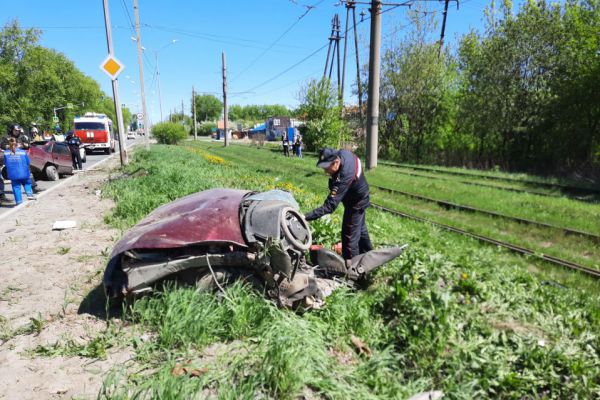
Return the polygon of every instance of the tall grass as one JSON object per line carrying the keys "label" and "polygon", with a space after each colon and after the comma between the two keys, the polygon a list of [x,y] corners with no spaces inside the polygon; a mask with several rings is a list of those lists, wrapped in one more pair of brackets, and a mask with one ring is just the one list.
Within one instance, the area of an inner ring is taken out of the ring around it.
{"label": "tall grass", "polygon": [[[148,341],[135,340],[136,368],[118,369],[105,378],[100,398],[328,398],[337,399],[404,398],[423,390],[442,389],[450,399],[491,398],[592,398],[600,396],[600,303],[597,281],[552,269],[528,259],[422,224],[370,210],[367,219],[373,240],[378,243],[410,243],[410,248],[404,255],[379,270],[367,290],[356,292],[342,290],[329,297],[323,309],[300,314],[276,308],[259,293],[239,284],[226,288],[227,296],[217,296],[190,288],[167,287],[162,293],[136,301],[124,316],[141,332],[150,333]],[[126,171],[147,170],[148,175],[112,181],[106,192],[118,201],[114,213],[107,219],[116,226],[129,227],[161,203],[210,187],[233,187],[259,190],[277,187],[292,189],[304,212],[321,202],[325,195],[325,177],[307,173],[314,161],[274,158],[268,153],[203,147],[204,151],[223,158],[227,163],[218,165],[185,149],[159,146],[138,154]],[[322,238],[337,239],[337,220],[323,221]],[[372,351],[372,356],[357,351],[353,335]],[[175,368],[184,364],[197,373],[173,374]]]}

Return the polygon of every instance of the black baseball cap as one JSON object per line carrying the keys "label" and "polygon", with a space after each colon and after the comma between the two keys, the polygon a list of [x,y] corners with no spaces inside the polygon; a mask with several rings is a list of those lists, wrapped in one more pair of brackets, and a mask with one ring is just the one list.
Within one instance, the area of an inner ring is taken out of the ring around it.
{"label": "black baseball cap", "polygon": [[320,150],[319,154],[319,158],[317,162],[316,166],[320,168],[328,168],[331,164],[333,162],[338,158],[338,151],[332,148],[324,148]]}

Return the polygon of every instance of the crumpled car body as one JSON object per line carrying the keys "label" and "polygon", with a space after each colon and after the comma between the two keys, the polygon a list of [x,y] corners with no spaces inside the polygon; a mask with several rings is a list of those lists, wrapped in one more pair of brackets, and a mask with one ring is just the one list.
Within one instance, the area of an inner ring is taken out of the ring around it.
{"label": "crumpled car body", "polygon": [[[306,306],[318,306],[331,291],[342,284],[350,285],[366,276],[377,267],[400,255],[405,247],[396,247],[374,250],[354,258],[351,266],[347,266],[342,258],[332,251],[313,246],[309,227],[292,195],[283,191],[254,192],[234,189],[213,189],[196,193],[159,207],[126,233],[113,249],[103,280],[106,293],[112,296],[134,295],[151,291],[159,283],[173,279],[196,284],[199,288],[217,288],[236,279],[244,279],[263,288],[266,295],[279,305],[287,307]],[[305,256],[310,253],[310,260]]]}

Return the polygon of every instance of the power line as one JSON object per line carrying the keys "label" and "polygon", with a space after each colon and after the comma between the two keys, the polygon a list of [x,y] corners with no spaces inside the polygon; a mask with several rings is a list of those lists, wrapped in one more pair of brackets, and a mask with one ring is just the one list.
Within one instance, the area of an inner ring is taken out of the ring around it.
{"label": "power line", "polygon": [[271,78],[268,79],[252,88],[247,90],[247,92],[251,92],[267,84],[281,76],[301,64],[321,51],[329,45],[329,43],[327,43],[322,46],[301,60]]}
{"label": "power line", "polygon": [[320,2],[312,6],[306,6],[307,10],[288,28],[274,41],[261,53],[256,57],[240,72],[236,76],[231,79],[231,83],[244,73],[252,66],[288,33],[313,9],[319,4],[325,0],[321,0]]}

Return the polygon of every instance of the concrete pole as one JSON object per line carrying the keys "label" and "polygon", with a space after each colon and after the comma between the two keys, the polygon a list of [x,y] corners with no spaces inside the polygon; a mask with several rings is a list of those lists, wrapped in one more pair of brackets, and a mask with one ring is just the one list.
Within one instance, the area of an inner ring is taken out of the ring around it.
{"label": "concrete pole", "polygon": [[377,166],[378,150],[378,131],[379,109],[380,68],[381,21],[381,0],[372,0],[371,5],[371,28],[370,47],[369,70],[368,95],[367,135],[366,158],[367,169],[372,169]]}
{"label": "concrete pole", "polygon": [[194,140],[197,140],[197,127],[196,116],[195,97],[195,91],[193,86],[192,89],[192,104],[193,120],[194,136]]}
{"label": "concrete pole", "polygon": [[227,102],[227,86],[226,63],[226,59],[225,52],[222,52],[223,84],[223,92],[224,114],[224,145],[226,148],[229,144],[229,138],[227,130],[228,113]]}
{"label": "concrete pole", "polygon": [[[114,102],[118,128],[118,136],[121,166],[124,166],[128,164],[128,158],[125,146],[125,141],[123,119],[120,98],[119,100],[118,79],[112,79],[113,98]],[[112,56],[114,56],[114,52],[112,42],[112,35],[109,11],[108,0],[103,0],[103,5],[106,31],[108,52]]]}
{"label": "concrete pole", "polygon": [[361,130],[365,130],[364,119],[363,101],[362,86],[360,76],[360,61],[358,43],[358,38],[356,26],[356,17],[354,1],[352,1],[351,5],[352,9],[353,19],[354,43],[355,47],[356,65],[357,79],[358,99]]}
{"label": "concrete pole", "polygon": [[158,59],[158,51],[155,51],[155,60],[157,72],[157,79],[159,98],[160,120],[161,123],[163,120],[162,100],[161,94],[160,83],[160,75]]}
{"label": "concrete pole", "polygon": [[139,17],[138,0],[134,0],[135,27],[136,33],[137,52],[139,69],[140,88],[141,92],[142,107],[144,130],[144,145],[146,150],[150,149],[149,148],[149,129],[147,113],[145,93],[145,89],[143,69],[142,52]]}

